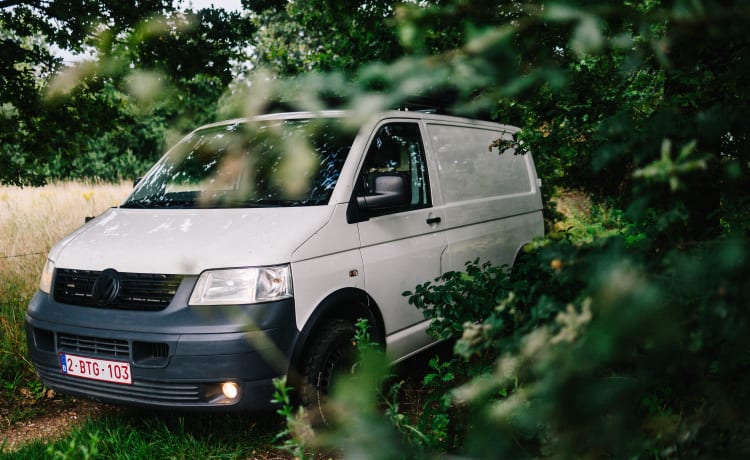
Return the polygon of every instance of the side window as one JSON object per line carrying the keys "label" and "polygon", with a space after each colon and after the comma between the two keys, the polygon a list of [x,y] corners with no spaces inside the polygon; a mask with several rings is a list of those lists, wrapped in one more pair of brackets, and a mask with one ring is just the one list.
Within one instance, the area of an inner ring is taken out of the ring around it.
{"label": "side window", "polygon": [[[431,206],[424,149],[419,127],[416,123],[390,123],[379,128],[369,147],[360,175],[357,193],[358,197],[363,197],[367,207],[379,214]],[[396,189],[403,199],[396,204],[380,200],[386,195]]]}

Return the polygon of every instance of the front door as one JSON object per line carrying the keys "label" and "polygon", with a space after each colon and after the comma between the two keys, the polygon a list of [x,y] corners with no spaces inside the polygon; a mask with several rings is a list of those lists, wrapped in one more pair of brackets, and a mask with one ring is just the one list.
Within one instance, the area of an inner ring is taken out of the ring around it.
{"label": "front door", "polygon": [[442,209],[434,208],[430,192],[428,168],[419,124],[412,121],[389,121],[379,126],[370,142],[366,158],[360,173],[355,193],[362,197],[374,193],[375,181],[379,175],[400,176],[406,179],[410,200],[406,203],[370,212],[369,220],[358,223],[363,261],[366,291],[375,299],[383,314],[389,350],[398,356],[401,350],[408,352],[427,344],[430,339],[423,333],[426,325],[423,313],[408,303],[408,298],[401,294],[405,291],[413,291],[416,285],[432,280],[442,273],[441,261],[447,248],[447,237],[441,230],[443,220]]}

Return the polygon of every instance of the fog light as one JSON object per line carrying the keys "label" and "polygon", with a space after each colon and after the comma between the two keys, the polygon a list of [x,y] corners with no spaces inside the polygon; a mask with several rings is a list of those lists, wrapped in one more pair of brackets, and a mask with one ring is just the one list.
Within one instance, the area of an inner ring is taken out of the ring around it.
{"label": "fog light", "polygon": [[234,382],[224,382],[221,387],[223,395],[228,399],[235,399],[239,394],[239,385]]}

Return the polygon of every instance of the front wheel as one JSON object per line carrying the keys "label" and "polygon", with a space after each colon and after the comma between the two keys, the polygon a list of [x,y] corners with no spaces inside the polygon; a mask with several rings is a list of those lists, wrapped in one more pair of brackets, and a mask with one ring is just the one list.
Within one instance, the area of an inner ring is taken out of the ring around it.
{"label": "front wheel", "polygon": [[302,389],[301,395],[303,404],[316,411],[324,423],[327,423],[326,417],[325,402],[338,376],[351,374],[356,361],[356,347],[354,342],[355,328],[351,322],[340,319],[327,321],[314,336],[303,364],[303,370],[306,382]]}

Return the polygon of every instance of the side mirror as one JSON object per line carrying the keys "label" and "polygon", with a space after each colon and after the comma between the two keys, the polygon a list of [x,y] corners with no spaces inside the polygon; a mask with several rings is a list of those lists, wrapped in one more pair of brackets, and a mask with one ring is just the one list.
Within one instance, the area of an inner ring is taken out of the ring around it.
{"label": "side mirror", "polygon": [[[409,205],[411,201],[411,185],[409,179],[403,175],[392,173],[385,173],[379,175],[374,178],[373,189],[372,193],[364,196],[360,195],[353,195],[347,209],[347,223],[354,223],[366,221],[372,216],[380,215],[385,213],[390,209]],[[358,189],[361,194],[363,189]]]}
{"label": "side mirror", "polygon": [[389,208],[408,205],[411,200],[410,184],[405,176],[397,174],[382,174],[375,177],[373,189],[374,193],[370,195],[357,197],[357,201],[359,206],[366,209],[376,209]]}
{"label": "side mirror", "polygon": [[138,177],[133,180],[133,187],[137,186],[140,181],[141,181],[142,177]]}

